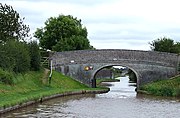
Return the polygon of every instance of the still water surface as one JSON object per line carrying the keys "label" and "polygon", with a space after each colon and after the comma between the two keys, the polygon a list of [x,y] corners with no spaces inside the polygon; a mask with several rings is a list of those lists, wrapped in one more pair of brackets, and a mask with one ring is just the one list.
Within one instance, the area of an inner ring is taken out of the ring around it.
{"label": "still water surface", "polygon": [[142,95],[137,95],[135,91],[135,87],[133,83],[128,83],[128,77],[120,77],[120,82],[117,82],[103,83],[110,86],[110,92],[103,94],[87,94],[72,96],[62,97],[43,102],[44,103],[34,105],[14,111],[10,113],[4,115],[3,117],[34,118],[60,118],[58,117],[67,118],[180,118],[180,103],[178,99],[172,99],[155,97]]}

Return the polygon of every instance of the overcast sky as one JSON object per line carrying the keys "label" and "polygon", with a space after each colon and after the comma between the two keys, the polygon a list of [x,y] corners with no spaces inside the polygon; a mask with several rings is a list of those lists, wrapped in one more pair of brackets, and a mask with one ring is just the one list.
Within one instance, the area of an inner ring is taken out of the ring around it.
{"label": "overcast sky", "polygon": [[5,3],[12,6],[21,16],[26,18],[24,22],[30,26],[31,34],[35,32],[36,28],[44,27],[44,23],[48,18],[52,17],[56,17],[61,14],[67,15],[71,15],[78,18],[82,20],[82,24],[87,28],[88,34],[88,38],[93,46],[98,49],[122,49],[145,50],[150,50],[150,46],[148,43],[156,39],[164,36],[172,39],[176,41],[180,41],[180,13],[179,15],[180,7],[180,0],[0,0],[2,4]]}

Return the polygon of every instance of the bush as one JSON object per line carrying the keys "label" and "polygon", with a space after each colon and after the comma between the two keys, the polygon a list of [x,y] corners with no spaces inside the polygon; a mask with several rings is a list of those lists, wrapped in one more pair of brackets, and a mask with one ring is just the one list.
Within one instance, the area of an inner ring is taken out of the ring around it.
{"label": "bush", "polygon": [[12,71],[13,71],[14,65],[15,65],[15,61],[12,57],[8,56],[6,51],[3,49],[2,50],[2,46],[0,46],[0,54],[1,52],[0,57],[0,67],[7,70]]}
{"label": "bush", "polygon": [[1,82],[5,84],[12,84],[13,82],[13,74],[7,71],[4,71],[4,70],[0,68],[0,82]]}
{"label": "bush", "polygon": [[141,86],[140,89],[143,90],[147,91],[147,92],[155,95],[164,96],[172,96],[179,97],[180,95],[180,77],[179,76],[172,79],[165,80],[161,80],[156,82],[151,83]]}
{"label": "bush", "polygon": [[180,88],[177,88],[176,91],[175,96],[180,97]]}
{"label": "bush", "polygon": [[13,40],[9,40],[11,41],[7,41],[4,45],[1,45],[1,51],[2,53],[0,61],[0,67],[5,70],[8,70],[13,71],[17,73],[25,72],[29,70],[30,68],[30,60],[29,51],[26,43],[22,42],[20,42]]}
{"label": "bush", "polygon": [[39,47],[36,41],[33,41],[28,44],[29,48],[30,56],[31,62],[30,60],[31,70],[37,71],[40,70],[40,63],[41,59],[40,61],[41,57]]}
{"label": "bush", "polygon": [[163,96],[173,96],[173,89],[169,87],[163,87],[158,91],[160,91],[160,95]]}

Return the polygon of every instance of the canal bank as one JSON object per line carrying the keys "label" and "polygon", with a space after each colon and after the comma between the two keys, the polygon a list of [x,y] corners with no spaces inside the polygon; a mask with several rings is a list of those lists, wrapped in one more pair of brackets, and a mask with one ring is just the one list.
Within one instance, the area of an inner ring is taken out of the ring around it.
{"label": "canal bank", "polygon": [[[163,97],[149,96],[138,94],[135,91],[135,87],[133,83],[127,83],[128,79],[123,77],[120,82],[108,82],[108,86],[111,90],[107,93],[99,94],[83,94],[67,96],[59,97],[45,101],[41,103],[32,105],[12,111],[2,115],[2,117],[22,117],[24,118],[29,117],[36,118],[34,117],[44,118],[48,117],[77,118],[133,118],[179,118],[180,112],[179,113],[180,107],[180,102],[176,99],[167,98]],[[102,84],[107,85],[107,82]]]}
{"label": "canal bank", "polygon": [[15,82],[13,85],[9,85],[0,83],[0,114],[29,105],[39,102],[40,102],[57,97],[70,95],[79,94],[93,93],[108,92],[108,88],[90,88],[70,78],[59,73],[54,71],[53,74],[52,80],[50,86],[47,80],[48,76],[48,73],[45,74],[42,70],[41,72],[30,72],[23,75],[19,75],[15,78]]}
{"label": "canal bank", "polygon": [[148,94],[159,96],[175,97],[180,98],[180,75],[178,75],[174,77],[167,80],[161,80],[151,83],[144,85],[139,88],[141,89],[136,91],[139,93]]}
{"label": "canal bank", "polygon": [[106,93],[110,90],[108,88],[105,90],[106,89],[102,90],[84,90],[71,92],[67,92],[59,94],[51,95],[52,96],[43,97],[39,99],[35,100],[33,100],[26,102],[13,106],[7,107],[8,108],[4,107],[0,108],[0,114],[1,114],[17,109],[28,106],[33,104],[40,103],[41,103],[47,100],[53,99],[59,97],[69,96],[72,95],[87,94],[95,94]]}

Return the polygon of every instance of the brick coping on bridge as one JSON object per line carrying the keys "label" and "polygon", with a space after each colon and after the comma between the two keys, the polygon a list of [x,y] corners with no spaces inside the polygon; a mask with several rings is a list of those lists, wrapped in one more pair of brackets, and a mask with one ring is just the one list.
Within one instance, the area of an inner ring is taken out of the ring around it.
{"label": "brick coping on bridge", "polygon": [[127,51],[140,52],[151,52],[159,54],[163,54],[174,55],[179,55],[179,54],[167,52],[154,51],[148,50],[137,50],[123,49],[99,49],[91,50],[93,49],[89,49],[85,50],[80,50],[68,51],[56,52],[52,51],[50,52],[51,54],[56,53],[62,53],[75,52],[85,52],[98,51]]}

